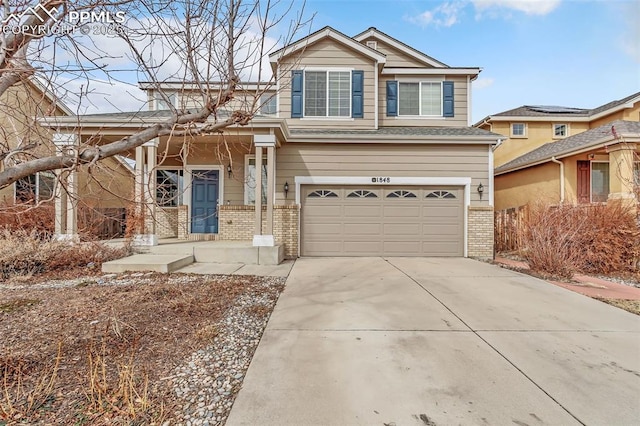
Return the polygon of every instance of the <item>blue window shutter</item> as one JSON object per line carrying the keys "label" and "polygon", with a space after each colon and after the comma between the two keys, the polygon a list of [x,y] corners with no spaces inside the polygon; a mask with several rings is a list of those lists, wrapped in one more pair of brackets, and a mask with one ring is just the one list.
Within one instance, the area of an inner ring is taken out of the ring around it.
{"label": "blue window shutter", "polygon": [[303,70],[292,70],[291,95],[291,118],[302,118],[303,116],[302,112],[303,82]]}
{"label": "blue window shutter", "polygon": [[352,118],[363,118],[363,85],[364,71],[359,70],[357,71],[352,71]]}
{"label": "blue window shutter", "polygon": [[398,82],[391,80],[386,82],[387,96],[387,103],[386,101],[387,109],[387,116],[398,116]]}
{"label": "blue window shutter", "polygon": [[454,117],[454,81],[443,81],[443,117]]}

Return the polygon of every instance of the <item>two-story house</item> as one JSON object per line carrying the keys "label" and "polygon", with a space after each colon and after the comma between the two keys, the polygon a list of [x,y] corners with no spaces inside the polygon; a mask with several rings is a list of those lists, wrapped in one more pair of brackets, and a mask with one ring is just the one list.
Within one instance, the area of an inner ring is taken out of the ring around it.
{"label": "two-story house", "polygon": [[[136,159],[137,191],[145,199],[146,231],[140,239],[154,245],[158,238],[247,241],[258,247],[273,247],[286,257],[311,256],[466,256],[489,258],[493,256],[493,147],[502,136],[469,126],[471,83],[481,71],[475,67],[450,67],[372,27],[352,38],[328,26],[268,56],[277,82],[273,87],[258,82],[244,83],[230,110],[259,107],[259,112],[248,126],[231,127],[221,134],[192,137],[161,137],[129,154]],[[83,143],[98,130],[107,141],[162,120],[169,102],[179,108],[197,107],[199,94],[188,81],[158,84],[142,83],[141,88],[147,90],[151,108],[146,112],[90,115],[56,121],[58,132],[54,138],[60,144]]]}
{"label": "two-story house", "polygon": [[524,106],[486,117],[474,126],[509,136],[496,147],[494,155],[495,171],[495,206],[499,210],[541,201],[553,204],[564,203],[574,204],[626,200],[633,204],[635,188],[640,184],[640,169],[638,165],[638,134],[640,122],[640,91],[624,98],[590,109],[549,106]]}
{"label": "two-story house", "polygon": [[[14,151],[0,162],[0,169],[30,158],[56,155],[56,147],[52,142],[54,129],[37,125],[37,119],[47,117],[54,121],[62,117],[75,117],[73,111],[60,100],[47,85],[35,78],[21,82],[9,88],[0,98],[0,151]],[[81,209],[83,217],[89,220],[102,217],[109,210],[120,210],[124,215],[124,209],[132,199],[131,194],[133,170],[120,156],[107,159],[89,172],[86,166],[81,167],[72,183],[78,196],[67,198],[64,189],[60,194],[61,201],[72,203]],[[56,189],[61,189],[57,183],[56,173],[49,171],[43,171],[19,180],[12,185],[0,189],[0,202],[3,206],[18,204],[30,206],[35,202],[47,202],[53,200]],[[58,221],[57,226],[66,221],[66,217]],[[22,154],[17,148],[26,147]]]}

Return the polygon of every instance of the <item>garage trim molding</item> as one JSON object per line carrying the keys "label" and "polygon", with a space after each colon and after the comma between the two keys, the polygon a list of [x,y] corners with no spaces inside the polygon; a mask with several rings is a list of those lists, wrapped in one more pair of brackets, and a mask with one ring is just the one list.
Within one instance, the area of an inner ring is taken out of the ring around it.
{"label": "garage trim molding", "polygon": [[[424,186],[463,186],[464,188],[464,252],[464,257],[468,257],[468,208],[470,204],[470,195],[471,177],[390,177],[390,182],[381,182],[376,179],[373,181],[372,176],[295,176],[296,193],[295,198],[296,204],[301,207],[301,185],[364,185],[387,186],[407,185]],[[300,256],[301,250],[301,235],[300,228],[301,215],[298,215],[298,256]]]}

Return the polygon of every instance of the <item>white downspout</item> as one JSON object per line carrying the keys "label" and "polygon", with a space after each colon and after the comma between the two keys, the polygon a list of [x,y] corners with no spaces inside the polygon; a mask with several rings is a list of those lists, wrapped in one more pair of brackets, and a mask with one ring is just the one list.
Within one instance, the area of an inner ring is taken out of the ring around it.
{"label": "white downspout", "polygon": [[557,160],[554,155],[551,159],[551,161],[555,163],[560,165],[560,204],[564,203],[565,186],[564,167],[564,163],[561,161]]}
{"label": "white downspout", "polygon": [[[379,87],[378,89],[379,80],[378,73],[379,75],[378,63],[377,59],[374,64],[374,98],[375,96],[374,105],[375,106],[374,113],[374,129],[378,131],[379,125],[379,107],[380,103],[378,98],[379,94]],[[363,109],[364,111],[364,104]]]}

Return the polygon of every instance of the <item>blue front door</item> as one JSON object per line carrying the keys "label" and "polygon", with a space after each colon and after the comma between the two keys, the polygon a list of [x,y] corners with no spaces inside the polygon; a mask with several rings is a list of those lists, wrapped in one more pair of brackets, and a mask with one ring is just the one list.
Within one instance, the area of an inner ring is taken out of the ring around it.
{"label": "blue front door", "polygon": [[219,171],[194,170],[192,176],[191,233],[218,233],[218,215],[217,211],[218,205],[219,175]]}

